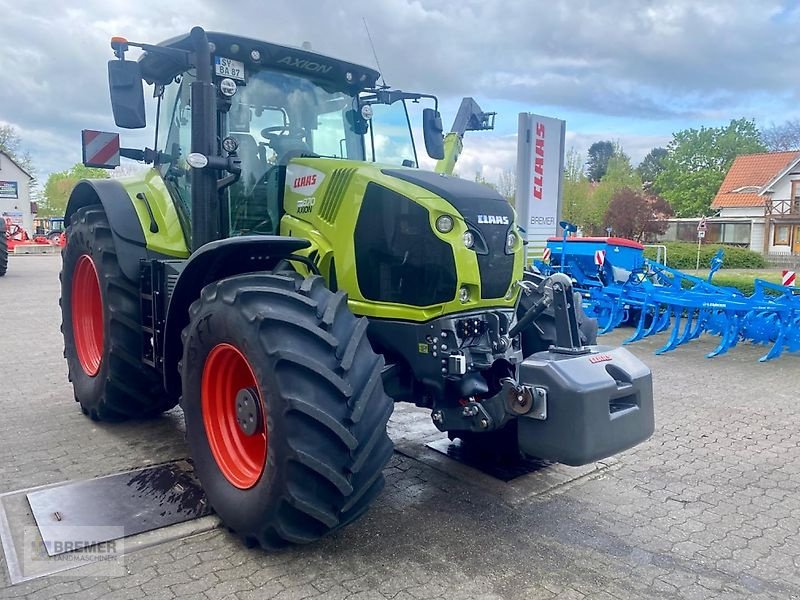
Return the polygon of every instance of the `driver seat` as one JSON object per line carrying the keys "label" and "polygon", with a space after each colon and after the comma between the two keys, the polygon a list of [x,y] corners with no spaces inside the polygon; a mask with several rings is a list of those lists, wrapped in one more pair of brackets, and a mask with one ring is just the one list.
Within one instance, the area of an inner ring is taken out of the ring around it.
{"label": "driver seat", "polygon": [[231,226],[234,231],[243,234],[249,233],[258,226],[258,233],[272,233],[274,228],[268,208],[268,195],[264,179],[269,166],[263,156],[255,139],[249,133],[230,133],[231,137],[235,139],[239,145],[238,153],[241,160],[242,173],[240,178],[230,189],[231,213]]}

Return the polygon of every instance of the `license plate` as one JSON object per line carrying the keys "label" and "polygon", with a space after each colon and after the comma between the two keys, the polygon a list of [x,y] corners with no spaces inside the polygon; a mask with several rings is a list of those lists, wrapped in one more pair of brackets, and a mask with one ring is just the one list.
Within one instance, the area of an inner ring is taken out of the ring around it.
{"label": "license plate", "polygon": [[244,64],[243,62],[224,57],[216,56],[215,59],[215,74],[222,77],[228,77],[244,81],[245,79]]}

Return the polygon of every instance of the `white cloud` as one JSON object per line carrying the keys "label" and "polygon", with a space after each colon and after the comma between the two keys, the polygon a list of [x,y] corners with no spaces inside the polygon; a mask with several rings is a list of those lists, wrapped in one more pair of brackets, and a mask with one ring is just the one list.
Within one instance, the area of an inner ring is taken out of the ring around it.
{"label": "white cloud", "polygon": [[[387,81],[399,88],[433,92],[454,105],[466,94],[512,104],[520,109],[556,113],[571,122],[575,114],[596,117],[596,127],[581,127],[567,140],[580,150],[596,139],[618,139],[635,160],[664,140],[663,119],[681,129],[703,119],[754,117],[765,123],[796,115],[795,52],[800,36],[797,13],[776,1],[674,0],[657,3],[647,0],[553,2],[542,0],[374,0],[370,2],[320,2],[316,0],[244,0],[231,5],[214,0],[174,0],[169,2],[112,0],[67,3],[54,0],[0,1],[4,27],[0,61],[5,83],[0,88],[0,118],[19,127],[42,175],[80,160],[79,132],[83,127],[112,128],[105,70],[111,35],[122,35],[141,41],[156,42],[188,31],[194,24],[295,46],[309,40],[315,50],[369,65],[375,64],[361,18],[366,16]],[[485,169],[487,178],[513,163],[513,143],[499,135],[469,134],[459,170]],[[636,119],[622,133],[609,127],[609,116]],[[150,134],[126,134],[123,143],[144,145]],[[477,156],[478,145],[488,148]]]}

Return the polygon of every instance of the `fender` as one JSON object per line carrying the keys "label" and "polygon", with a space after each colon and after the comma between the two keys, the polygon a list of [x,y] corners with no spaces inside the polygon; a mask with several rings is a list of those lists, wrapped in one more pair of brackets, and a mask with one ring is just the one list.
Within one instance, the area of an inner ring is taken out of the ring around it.
{"label": "fender", "polygon": [[147,250],[145,237],[141,224],[130,197],[122,184],[113,180],[81,180],[75,187],[70,195],[65,213],[65,226],[70,224],[72,216],[78,209],[98,203],[102,205],[109,222],[119,263],[124,275],[138,286],[140,275],[140,259],[168,258],[159,254]]}
{"label": "fender", "polygon": [[203,287],[215,281],[240,274],[272,270],[280,260],[297,251],[311,246],[307,239],[282,236],[262,235],[252,235],[229,238],[208,243],[201,247],[185,261],[169,261],[179,274],[169,299],[164,328],[163,347],[163,368],[165,389],[173,394],[181,395],[181,383],[178,365],[183,352],[181,337],[182,332],[189,322],[189,306],[199,297]]}

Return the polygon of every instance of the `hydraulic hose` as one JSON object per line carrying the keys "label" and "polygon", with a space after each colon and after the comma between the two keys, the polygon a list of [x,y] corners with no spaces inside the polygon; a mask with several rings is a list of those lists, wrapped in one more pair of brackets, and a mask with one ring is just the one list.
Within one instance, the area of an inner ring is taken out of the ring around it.
{"label": "hydraulic hose", "polygon": [[533,304],[509,331],[509,338],[513,338],[521,331],[527,327],[541,315],[549,306],[550,302],[546,296],[542,296],[535,304]]}

